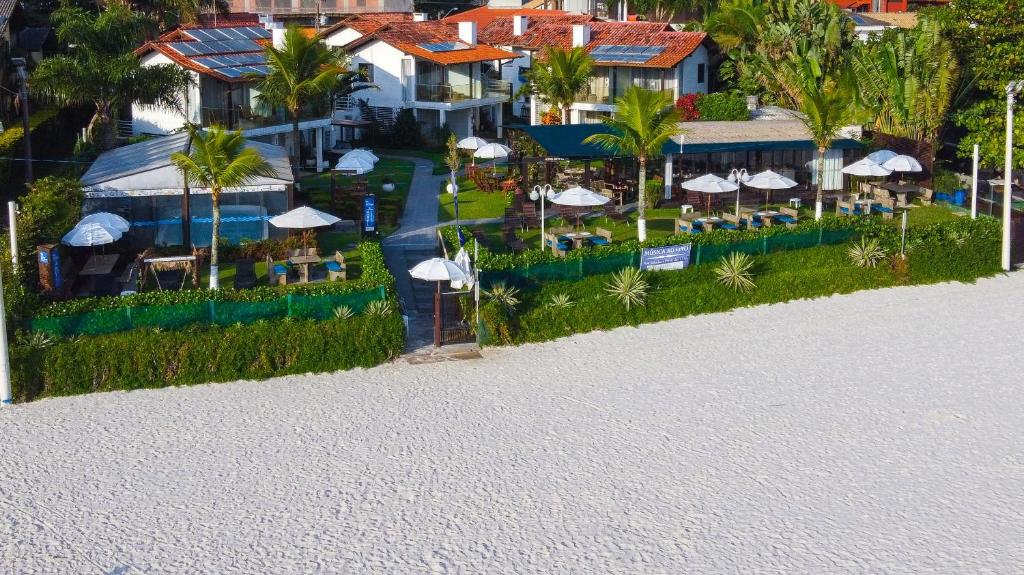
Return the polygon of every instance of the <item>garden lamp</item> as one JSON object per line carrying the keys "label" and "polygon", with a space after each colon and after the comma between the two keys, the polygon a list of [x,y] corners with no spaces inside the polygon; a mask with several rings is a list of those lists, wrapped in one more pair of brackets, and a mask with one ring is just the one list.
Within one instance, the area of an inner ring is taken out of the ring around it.
{"label": "garden lamp", "polygon": [[550,184],[545,184],[542,186],[536,184],[529,194],[529,198],[533,201],[541,200],[540,204],[541,208],[540,220],[541,236],[541,249],[544,250],[545,234],[545,200],[554,196],[555,192]]}

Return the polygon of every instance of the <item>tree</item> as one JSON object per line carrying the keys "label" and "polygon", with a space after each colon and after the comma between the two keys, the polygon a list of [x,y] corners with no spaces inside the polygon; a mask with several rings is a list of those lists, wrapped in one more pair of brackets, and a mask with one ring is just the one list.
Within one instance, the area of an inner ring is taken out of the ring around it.
{"label": "tree", "polygon": [[569,124],[569,108],[588,87],[593,69],[593,60],[584,47],[576,47],[567,50],[553,46],[547,46],[541,59],[532,66],[528,74],[528,84],[543,100],[559,109],[562,117],[562,124]]}
{"label": "tree", "polygon": [[301,164],[301,154],[299,120],[302,109],[323,103],[331,96],[347,95],[369,87],[356,72],[348,72],[346,56],[340,49],[328,47],[316,37],[308,37],[296,26],[291,26],[285,31],[283,45],[280,49],[268,44],[265,49],[268,71],[256,87],[258,91],[256,98],[257,105],[265,110],[284,108],[292,121],[292,168],[296,182]]}
{"label": "tree", "polygon": [[788,94],[798,103],[798,109],[803,115],[802,119],[811,134],[814,143],[818,151],[818,181],[815,212],[815,220],[821,219],[825,168],[825,154],[842,129],[854,121],[858,113],[856,84],[854,76],[850,68],[835,70],[826,75],[813,56],[806,59],[793,59],[781,64],[779,70],[780,76]]}
{"label": "tree", "polygon": [[67,53],[50,57],[42,61],[31,76],[30,85],[35,92],[64,106],[96,106],[87,131],[89,139],[105,149],[113,147],[115,134],[113,123],[118,110],[133,103],[180,108],[182,94],[190,81],[187,72],[175,65],[142,66],[132,51],[156,28],[152,20],[119,3],[110,3],[100,13],[93,13],[77,7],[63,6],[53,13],[52,20],[56,26],[58,40],[69,47]]}
{"label": "tree", "polygon": [[598,133],[587,137],[584,142],[598,145],[617,154],[636,157],[639,165],[638,200],[638,240],[646,241],[646,223],[645,219],[646,205],[646,171],[648,159],[661,156],[664,144],[672,137],[684,133],[679,125],[680,119],[679,112],[673,105],[671,97],[663,92],[650,91],[632,85],[622,96],[616,99],[616,110],[613,117],[602,119],[603,123],[611,129],[611,133]]}
{"label": "tree", "polygon": [[246,147],[242,131],[227,131],[217,125],[204,132],[193,126],[189,126],[191,145],[190,153],[176,152],[171,155],[171,160],[180,171],[190,186],[210,189],[212,205],[212,229],[210,259],[211,267],[209,288],[218,290],[218,251],[220,224],[220,195],[225,188],[243,186],[262,176],[272,176],[276,174],[271,165],[253,148]]}
{"label": "tree", "polygon": [[874,113],[874,128],[881,132],[929,144],[932,150],[936,150],[941,131],[949,120],[950,109],[964,97],[967,82],[962,79],[960,68],[950,41],[942,35],[941,24],[924,17],[915,29],[892,31],[873,41],[852,55],[851,64],[856,75],[861,99],[866,107]]}
{"label": "tree", "polygon": [[168,29],[177,24],[195,24],[199,22],[200,15],[205,12],[215,12],[226,16],[230,11],[228,0],[137,0],[132,3],[139,11],[154,18],[162,29]]}

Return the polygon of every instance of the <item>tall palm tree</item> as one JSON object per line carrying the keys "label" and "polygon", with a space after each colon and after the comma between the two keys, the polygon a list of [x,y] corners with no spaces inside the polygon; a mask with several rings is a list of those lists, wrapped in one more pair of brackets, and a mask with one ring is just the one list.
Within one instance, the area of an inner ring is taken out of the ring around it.
{"label": "tall palm tree", "polygon": [[820,220],[822,213],[823,192],[825,169],[825,154],[842,129],[856,120],[859,113],[856,82],[849,65],[826,75],[812,53],[811,58],[791,59],[779,65],[780,77],[786,91],[795,101],[818,152],[818,180],[815,209],[815,219]]}
{"label": "tall palm tree", "polygon": [[561,112],[562,124],[569,124],[569,108],[588,87],[593,69],[593,60],[584,47],[577,47],[566,50],[553,46],[546,46],[542,60],[533,66],[528,75],[529,83],[542,99],[558,108]]}
{"label": "tall palm tree", "polygon": [[370,86],[359,82],[358,75],[347,71],[346,56],[340,49],[329,47],[314,36],[307,36],[296,26],[290,26],[285,32],[282,48],[269,45],[264,48],[269,70],[255,88],[258,92],[256,99],[257,105],[265,110],[284,108],[292,122],[292,134],[293,150],[292,167],[296,183],[301,162],[299,119],[303,108],[323,104],[331,95],[348,94]]}
{"label": "tall palm tree", "polygon": [[633,85],[620,97],[616,99],[616,111],[613,117],[603,119],[603,123],[611,129],[611,133],[598,133],[587,137],[584,142],[598,145],[618,154],[635,157],[639,163],[638,202],[638,240],[646,241],[646,167],[649,159],[661,156],[664,144],[672,137],[684,133],[679,124],[681,116],[666,92],[646,90]]}
{"label": "tall palm tree", "polygon": [[175,65],[142,66],[133,51],[156,27],[151,19],[135,12],[124,4],[111,2],[99,14],[65,4],[52,14],[59,42],[70,47],[66,53],[48,57],[37,66],[30,79],[30,84],[34,92],[63,106],[95,106],[95,111],[88,128],[89,138],[104,148],[113,147],[115,135],[113,124],[117,111],[124,106],[136,103],[180,108],[182,95],[190,80],[187,72]]}
{"label": "tall palm tree", "polygon": [[191,145],[190,153],[175,152],[170,159],[181,172],[189,186],[210,189],[212,202],[212,228],[210,260],[211,265],[209,289],[218,289],[220,222],[220,195],[224,189],[246,185],[261,176],[274,176],[275,172],[270,164],[253,148],[246,147],[242,131],[231,131],[215,126],[204,132],[194,126],[189,126]]}

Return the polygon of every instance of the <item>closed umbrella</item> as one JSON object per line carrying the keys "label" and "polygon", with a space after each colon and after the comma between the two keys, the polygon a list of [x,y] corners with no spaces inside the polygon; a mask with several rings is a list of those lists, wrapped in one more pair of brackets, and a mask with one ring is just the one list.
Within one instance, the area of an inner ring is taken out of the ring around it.
{"label": "closed umbrella", "polygon": [[122,233],[127,232],[130,228],[130,223],[124,218],[115,214],[104,212],[97,212],[84,217],[75,225],[80,225],[88,223],[97,223],[109,229],[113,229]]}
{"label": "closed umbrella", "polygon": [[920,172],[924,170],[921,165],[914,157],[907,155],[896,155],[885,161],[881,166],[893,172]]}
{"label": "closed umbrella", "polygon": [[[474,152],[489,143],[485,140],[475,136],[471,136],[458,141],[456,145],[458,149],[473,151]],[[475,166],[475,154],[472,161]]]}
{"label": "closed umbrella", "polygon": [[510,157],[512,149],[501,144],[495,143],[488,143],[477,149],[474,153],[474,158],[486,159],[490,159],[494,160],[494,168],[496,168],[496,164],[498,159]]}
{"label": "closed umbrella", "polygon": [[[551,203],[562,205],[576,207],[592,207],[602,205],[610,201],[610,198],[596,193],[591,190],[577,186],[555,194],[550,199]],[[580,222],[580,214],[577,210],[577,220],[576,225],[578,226]]]}
{"label": "closed umbrella", "polygon": [[795,181],[771,170],[765,170],[754,175],[744,183],[750,187],[766,190],[766,210],[771,190],[793,188],[799,184]]}
{"label": "closed umbrella", "polygon": [[[691,191],[708,194],[714,194],[737,191],[737,213],[738,215],[739,193],[740,186],[737,184],[713,174],[709,173],[686,181],[680,184],[682,188]],[[710,195],[708,197],[708,209],[710,212]]]}
{"label": "closed umbrella", "polygon": [[418,279],[437,282],[437,287],[435,297],[434,342],[435,346],[441,346],[441,282],[445,281],[466,283],[470,277],[469,272],[458,264],[450,260],[435,257],[417,264],[409,272],[412,277]]}
{"label": "closed umbrella", "polygon": [[351,172],[357,175],[361,175],[372,171],[374,165],[372,161],[362,155],[349,155],[347,154],[338,160],[338,162],[335,167],[336,170]]}
{"label": "closed umbrella", "polygon": [[[460,247],[459,251],[454,258],[454,263],[459,266],[462,270],[472,270],[472,263],[468,252],[464,247]],[[464,281],[460,280],[453,280],[450,285],[455,289],[461,289],[464,285],[471,288],[474,283],[474,278],[472,273],[470,273],[468,279]]]}
{"label": "closed umbrella", "polygon": [[346,153],[342,157],[350,156],[361,157],[369,160],[372,164],[376,164],[381,159],[371,152],[371,151],[364,148],[360,148],[358,149],[354,149]]}
{"label": "closed umbrella", "polygon": [[119,231],[96,222],[85,222],[77,225],[62,238],[62,242],[66,245],[78,247],[104,245],[112,243],[118,240],[122,237],[122,233]]}
{"label": "closed umbrella", "polygon": [[898,155],[896,152],[886,149],[881,149],[883,150],[878,150],[867,155],[867,159],[868,159],[880,165],[883,164],[890,159]]}

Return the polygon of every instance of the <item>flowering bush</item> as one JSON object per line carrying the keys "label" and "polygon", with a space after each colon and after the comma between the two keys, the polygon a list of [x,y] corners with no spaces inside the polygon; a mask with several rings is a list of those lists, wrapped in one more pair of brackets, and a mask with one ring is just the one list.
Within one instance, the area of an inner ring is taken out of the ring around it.
{"label": "flowering bush", "polygon": [[692,94],[686,94],[677,99],[675,105],[680,113],[682,121],[696,121],[700,116],[697,106],[697,102],[702,95],[700,94],[690,93]]}

